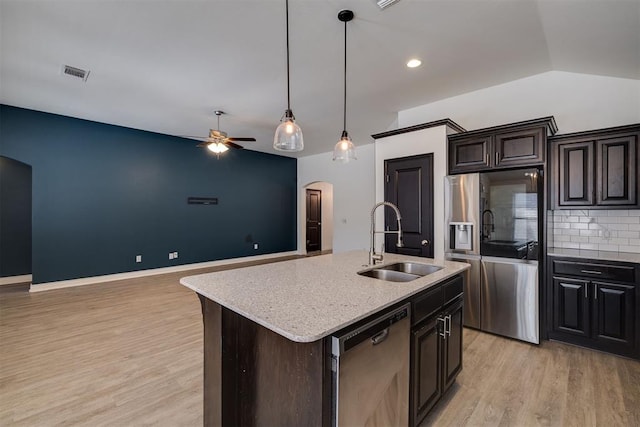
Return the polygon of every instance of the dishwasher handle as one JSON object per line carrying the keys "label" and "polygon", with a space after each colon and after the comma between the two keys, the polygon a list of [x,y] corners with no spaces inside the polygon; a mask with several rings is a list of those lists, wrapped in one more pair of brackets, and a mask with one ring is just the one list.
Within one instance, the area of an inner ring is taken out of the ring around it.
{"label": "dishwasher handle", "polygon": [[386,340],[389,334],[389,329],[388,327],[376,335],[371,338],[371,341],[374,346],[379,344]]}
{"label": "dishwasher handle", "polygon": [[337,357],[362,343],[367,342],[371,345],[376,345],[381,343],[392,333],[391,328],[397,323],[405,319],[410,319],[410,304],[408,303],[396,309],[385,313],[373,318],[372,320],[352,329],[348,329],[344,332],[331,336],[332,355]]}

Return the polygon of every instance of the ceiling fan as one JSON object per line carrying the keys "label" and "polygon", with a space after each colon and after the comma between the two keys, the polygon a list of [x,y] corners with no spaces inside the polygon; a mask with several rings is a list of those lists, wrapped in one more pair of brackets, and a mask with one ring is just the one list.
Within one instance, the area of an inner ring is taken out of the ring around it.
{"label": "ceiling fan", "polygon": [[227,133],[220,130],[219,121],[221,115],[226,114],[220,110],[213,111],[217,117],[217,129],[210,129],[208,137],[189,137],[192,138],[205,139],[196,146],[201,147],[206,147],[211,151],[218,155],[228,150],[230,148],[241,149],[244,147],[234,142],[255,142],[256,138],[250,138],[228,137]]}

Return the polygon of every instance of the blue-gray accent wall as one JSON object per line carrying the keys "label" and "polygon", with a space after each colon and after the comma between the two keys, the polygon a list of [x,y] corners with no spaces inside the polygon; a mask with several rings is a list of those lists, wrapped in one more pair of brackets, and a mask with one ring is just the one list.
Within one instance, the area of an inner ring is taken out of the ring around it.
{"label": "blue-gray accent wall", "polygon": [[[296,250],[296,159],[247,150],[230,150],[218,158],[205,149],[195,147],[197,141],[8,106],[0,104],[0,154],[30,165],[32,169],[32,270],[33,284],[185,264]],[[187,205],[190,196],[218,198],[218,205]],[[179,252],[179,259],[169,260],[168,253]],[[135,257],[142,254],[142,263],[135,263]],[[259,250],[253,250],[253,243],[259,243]]]}

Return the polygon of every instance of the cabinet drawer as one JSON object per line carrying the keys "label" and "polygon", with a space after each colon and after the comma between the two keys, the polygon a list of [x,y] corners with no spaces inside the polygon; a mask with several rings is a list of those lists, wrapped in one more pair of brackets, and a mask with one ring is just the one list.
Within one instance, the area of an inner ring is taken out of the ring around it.
{"label": "cabinet drawer", "polygon": [[412,306],[412,317],[413,319],[412,324],[414,325],[420,322],[442,308],[444,300],[444,286],[438,286],[434,289],[429,289],[414,299]]}
{"label": "cabinet drawer", "polygon": [[553,260],[553,275],[569,275],[598,280],[608,280],[632,283],[636,282],[636,269],[631,266],[626,266],[586,262],[581,262]]}
{"label": "cabinet drawer", "polygon": [[443,285],[444,299],[444,304],[447,305],[458,296],[462,295],[463,291],[463,277],[456,277],[455,279],[448,282]]}

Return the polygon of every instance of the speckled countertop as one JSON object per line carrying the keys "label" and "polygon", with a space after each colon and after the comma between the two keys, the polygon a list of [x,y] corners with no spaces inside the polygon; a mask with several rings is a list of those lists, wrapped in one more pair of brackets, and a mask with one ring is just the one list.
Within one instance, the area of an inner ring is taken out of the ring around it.
{"label": "speckled countertop", "polygon": [[593,259],[630,262],[633,263],[640,264],[640,253],[635,253],[615,252],[607,251],[585,250],[578,249],[556,248],[547,248],[547,255],[552,256],[556,256]]}
{"label": "speckled countertop", "polygon": [[409,282],[399,283],[380,280],[358,275],[357,272],[366,268],[369,254],[363,250],[343,253],[318,256],[186,277],[180,280],[181,284],[233,311],[293,341],[300,342],[313,342],[398,302],[468,268],[469,264],[392,254],[385,254],[383,265],[401,261],[411,261],[442,266],[442,270]]}

